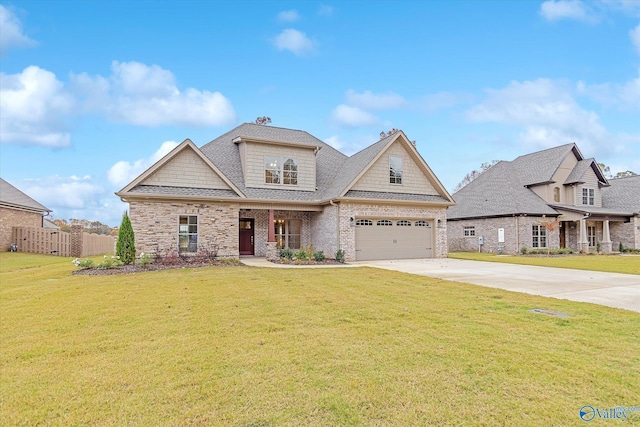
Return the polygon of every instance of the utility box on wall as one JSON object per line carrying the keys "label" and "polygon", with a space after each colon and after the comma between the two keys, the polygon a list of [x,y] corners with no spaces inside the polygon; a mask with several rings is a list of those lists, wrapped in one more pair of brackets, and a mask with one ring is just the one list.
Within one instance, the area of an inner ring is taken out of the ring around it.
{"label": "utility box on wall", "polygon": [[504,228],[499,228],[498,231],[498,243],[504,243],[505,241],[504,232]]}

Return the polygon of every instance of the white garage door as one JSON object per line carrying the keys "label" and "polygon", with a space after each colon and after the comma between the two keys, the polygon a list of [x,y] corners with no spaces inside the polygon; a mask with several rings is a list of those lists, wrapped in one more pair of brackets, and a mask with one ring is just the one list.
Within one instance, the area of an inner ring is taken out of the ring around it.
{"label": "white garage door", "polygon": [[433,228],[433,219],[414,219],[358,218],[355,225],[356,251],[356,260],[361,261],[369,260],[392,259],[428,258],[433,257],[433,243],[434,239]]}

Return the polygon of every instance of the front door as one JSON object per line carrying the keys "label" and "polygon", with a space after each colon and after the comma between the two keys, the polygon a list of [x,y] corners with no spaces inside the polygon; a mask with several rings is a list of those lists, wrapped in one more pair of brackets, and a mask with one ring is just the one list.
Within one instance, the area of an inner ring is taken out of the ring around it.
{"label": "front door", "polygon": [[239,255],[254,255],[254,219],[239,219]]}
{"label": "front door", "polygon": [[566,247],[565,232],[565,222],[560,222],[559,229],[559,236],[560,240],[559,244],[560,248],[564,248]]}

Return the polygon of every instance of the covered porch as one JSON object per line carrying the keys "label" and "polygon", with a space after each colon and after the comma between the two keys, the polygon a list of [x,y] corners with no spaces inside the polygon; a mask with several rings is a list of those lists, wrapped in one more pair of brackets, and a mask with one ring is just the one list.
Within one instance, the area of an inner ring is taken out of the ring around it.
{"label": "covered porch", "polygon": [[566,207],[552,206],[561,213],[559,230],[560,248],[570,248],[582,253],[597,252],[608,254],[616,250],[615,242],[611,240],[611,228],[623,223],[629,222],[630,218],[628,214],[617,212],[602,208],[573,207]]}

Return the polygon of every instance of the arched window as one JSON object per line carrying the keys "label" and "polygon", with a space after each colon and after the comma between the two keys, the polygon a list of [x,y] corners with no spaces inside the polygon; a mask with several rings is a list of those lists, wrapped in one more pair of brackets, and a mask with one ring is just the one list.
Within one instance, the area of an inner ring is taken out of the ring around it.
{"label": "arched window", "polygon": [[377,222],[377,226],[392,226],[393,224],[393,222],[389,220],[378,220]]}
{"label": "arched window", "polygon": [[405,220],[400,220],[395,224],[398,226],[402,226],[406,227],[407,226],[411,226],[411,221]]}
{"label": "arched window", "polygon": [[372,226],[373,224],[373,222],[371,220],[367,219],[360,219],[356,220],[356,226]]}

